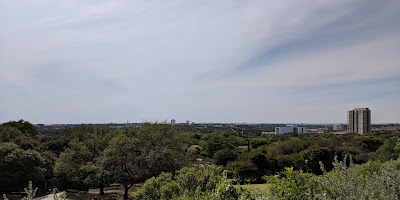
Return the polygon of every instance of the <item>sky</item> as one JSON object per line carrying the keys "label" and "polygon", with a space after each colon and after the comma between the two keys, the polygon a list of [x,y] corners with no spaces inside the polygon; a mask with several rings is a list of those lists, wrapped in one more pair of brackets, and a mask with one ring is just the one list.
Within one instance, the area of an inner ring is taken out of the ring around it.
{"label": "sky", "polygon": [[400,1],[396,0],[302,0],[269,1],[261,0],[242,1],[222,0],[217,1],[157,0],[130,1],[110,0],[42,0],[30,1],[0,0],[0,123],[22,119],[35,123],[92,123],[162,121],[174,119],[178,122],[189,120],[195,122],[244,123],[347,123],[347,110],[366,106],[371,109],[372,123],[400,123]]}

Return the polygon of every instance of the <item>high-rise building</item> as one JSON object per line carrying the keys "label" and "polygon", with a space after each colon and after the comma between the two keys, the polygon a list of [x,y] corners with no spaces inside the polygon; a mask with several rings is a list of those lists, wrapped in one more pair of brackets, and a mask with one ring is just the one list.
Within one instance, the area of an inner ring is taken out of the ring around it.
{"label": "high-rise building", "polygon": [[175,119],[172,119],[171,121],[171,125],[175,125],[176,122]]}
{"label": "high-rise building", "polygon": [[370,108],[355,108],[357,109],[349,110],[348,113],[348,132],[351,133],[363,134],[366,133],[371,132],[371,110],[368,109]]}

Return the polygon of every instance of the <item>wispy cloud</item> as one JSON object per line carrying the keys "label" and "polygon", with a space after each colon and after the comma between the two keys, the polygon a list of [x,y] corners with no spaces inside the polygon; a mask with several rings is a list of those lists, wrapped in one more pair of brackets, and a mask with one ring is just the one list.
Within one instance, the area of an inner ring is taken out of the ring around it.
{"label": "wispy cloud", "polygon": [[400,51],[400,25],[396,21],[400,16],[400,3],[394,0],[376,1],[289,1],[281,2],[253,1],[249,2],[215,1],[192,2],[185,1],[41,1],[0,1],[0,122],[22,118],[36,122],[53,123],[108,122],[176,119],[182,121],[189,119],[197,121],[240,122],[345,122],[345,111],[354,107],[370,107],[373,112],[373,122],[396,122],[400,120],[398,103],[400,94],[398,86],[400,74],[398,55]]}

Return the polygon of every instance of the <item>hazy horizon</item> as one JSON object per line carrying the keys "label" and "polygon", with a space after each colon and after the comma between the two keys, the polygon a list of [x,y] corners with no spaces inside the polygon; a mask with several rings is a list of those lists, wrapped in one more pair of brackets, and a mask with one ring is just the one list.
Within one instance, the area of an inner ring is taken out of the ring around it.
{"label": "hazy horizon", "polygon": [[400,1],[392,0],[379,1],[367,0],[343,1],[324,1],[318,0],[273,2],[269,1],[125,1],[121,0],[111,1],[102,0],[96,1],[17,1],[5,0],[0,3],[0,123],[22,119],[35,123],[59,124],[64,123],[94,123],[160,121],[175,119],[178,123],[188,120],[196,122],[301,123],[346,123],[348,110],[365,106],[371,109],[372,123],[398,123],[400,119],[400,22]]}

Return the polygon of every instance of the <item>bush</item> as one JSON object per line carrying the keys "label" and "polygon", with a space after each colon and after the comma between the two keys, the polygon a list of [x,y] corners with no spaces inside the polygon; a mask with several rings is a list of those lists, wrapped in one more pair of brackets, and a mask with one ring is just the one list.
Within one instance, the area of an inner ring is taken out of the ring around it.
{"label": "bush", "polygon": [[256,165],[250,162],[246,161],[234,161],[236,162],[231,162],[226,168],[234,173],[234,178],[239,182],[242,184],[244,183],[248,183],[257,179],[259,176],[260,175],[258,169]]}
{"label": "bush", "polygon": [[179,186],[178,188],[173,185],[172,174],[170,173],[162,173],[157,177],[153,177],[147,180],[144,185],[139,191],[138,196],[139,199],[171,199],[173,195],[179,193]]}
{"label": "bush", "polygon": [[147,180],[142,188],[138,192],[138,199],[174,199],[184,197],[193,197],[198,196],[199,198],[209,192],[214,191],[217,185],[221,180],[221,170],[215,167],[199,168],[191,167],[193,168],[182,168],[181,170],[177,171],[175,177],[170,173],[163,173],[157,177],[153,177]]}
{"label": "bush", "polygon": [[300,170],[301,171],[295,171],[292,166],[291,168],[285,168],[285,171],[283,173],[283,177],[280,179],[276,177],[274,179],[274,186],[270,188],[271,199],[306,199],[312,196],[310,189],[314,186],[313,175],[309,173],[304,173]]}
{"label": "bush", "polygon": [[351,163],[347,168],[346,163],[346,159],[339,163],[335,157],[334,170],[328,173],[326,173],[318,179],[318,186],[315,191],[316,193],[315,197],[327,199],[400,199],[400,164],[399,160],[395,161],[389,161],[383,164],[376,162],[372,162],[361,165],[355,165]]}

